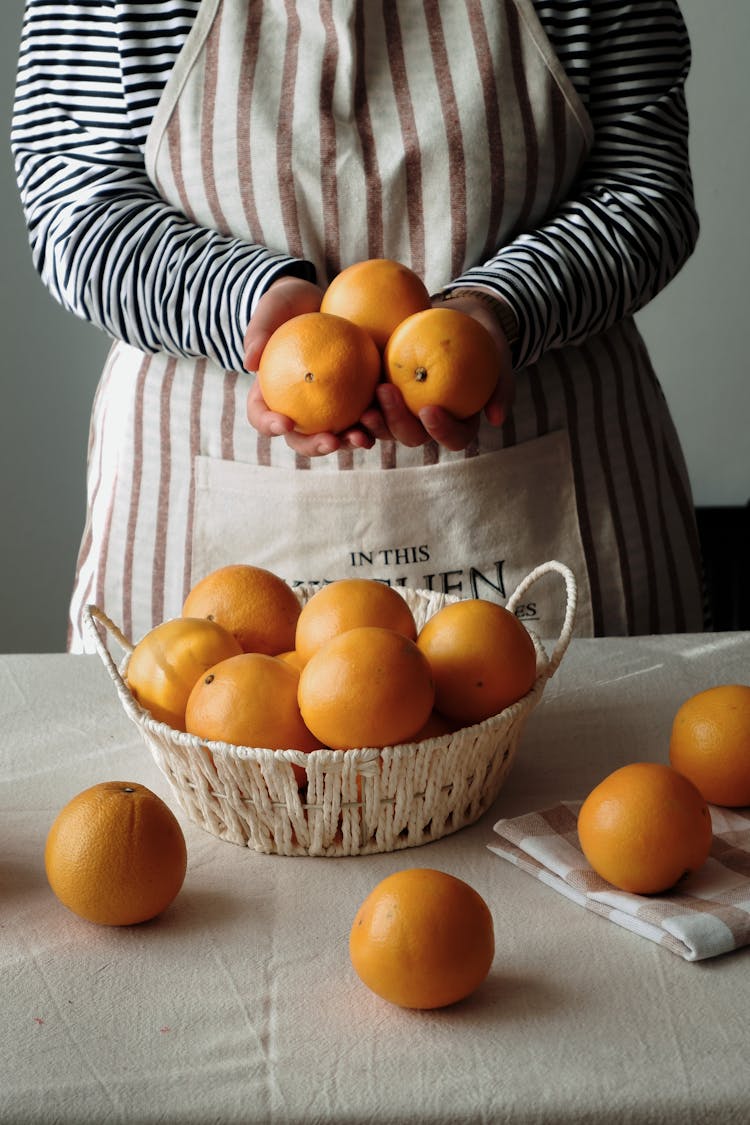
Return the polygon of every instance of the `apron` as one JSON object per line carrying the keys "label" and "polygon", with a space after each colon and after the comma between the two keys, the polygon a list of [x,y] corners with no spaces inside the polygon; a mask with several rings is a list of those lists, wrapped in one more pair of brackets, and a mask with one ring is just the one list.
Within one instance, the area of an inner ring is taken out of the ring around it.
{"label": "apron", "polygon": [[[204,573],[232,561],[266,566],[293,584],[359,577],[503,602],[536,564],[554,558],[570,566],[579,581],[577,635],[672,632],[703,628],[697,544],[687,474],[667,406],[633,322],[629,318],[579,347],[554,350],[518,375],[513,415],[500,430],[484,424],[470,449],[454,454],[432,443],[414,450],[390,442],[310,460],[255,432],[246,421],[245,402],[252,374],[221,369],[209,360],[145,354],[123,343],[114,344],[94,400],[88,465],[88,513],[71,608],[70,648],[86,651],[79,618],[86,603],[95,601],[134,641],[160,621],[179,614],[186,592]],[[541,224],[568,194],[593,142],[593,126],[528,0],[481,2],[389,0],[381,5],[342,0],[297,5],[293,0],[204,0],[157,107],[146,145],[146,169],[162,197],[198,224],[314,263],[321,285],[352,261],[390,257],[411,266],[435,292],[518,234]],[[550,575],[516,611],[544,638],[558,633],[565,600]]]}

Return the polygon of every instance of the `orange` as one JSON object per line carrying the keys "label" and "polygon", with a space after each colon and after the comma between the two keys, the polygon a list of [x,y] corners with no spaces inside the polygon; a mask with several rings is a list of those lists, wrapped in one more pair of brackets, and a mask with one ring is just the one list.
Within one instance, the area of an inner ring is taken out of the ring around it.
{"label": "orange", "polygon": [[305,434],[327,432],[338,433],[355,424],[371,402],[381,373],[380,355],[371,337],[359,326],[341,317],[321,312],[312,312],[293,317],[276,329],[263,350],[257,374],[263,399],[269,408],[292,419],[298,432]]}
{"label": "orange", "polygon": [[368,579],[341,579],[319,588],[303,607],[297,621],[295,645],[303,661],[307,661],[326,641],[350,628],[368,625],[377,625],[395,630],[412,640],[416,639],[416,625],[410,608],[402,596],[384,583]]}
{"label": "orange", "polygon": [[[241,746],[265,748],[272,750],[296,749],[307,753],[320,747],[321,743],[306,726],[301,716],[297,700],[299,672],[289,663],[264,654],[244,653],[217,664],[197,682],[188,700],[186,711],[186,729],[204,740],[219,741]],[[293,765],[294,773],[300,786],[307,780],[301,766]]]}
{"label": "orange", "polygon": [[59,812],[48,833],[45,850],[45,864],[48,881],[57,898],[75,914],[91,922],[107,925],[129,925],[149,920],[165,910],[181,889],[186,872],[187,854],[185,840],[178,821],[168,806],[155,794],[144,786],[134,783],[113,781],[97,784],[78,794]]}
{"label": "orange", "polygon": [[440,307],[416,313],[402,321],[389,338],[384,355],[385,372],[388,380],[400,389],[407,407],[415,415],[426,406],[440,406],[460,420],[479,412],[486,404],[495,388],[499,376],[500,358],[497,346],[486,328],[471,316],[458,310]]}
{"label": "orange", "polygon": [[350,320],[366,330],[380,350],[384,348],[390,335],[400,322],[412,314],[430,308],[430,296],[421,278],[409,268],[396,261],[388,259],[371,259],[350,265],[339,273],[331,282],[325,292],[320,306],[321,312],[334,314]]}
{"label": "orange", "polygon": [[365,985],[382,998],[402,1007],[418,1009],[434,1009],[453,1004],[475,991],[488,975],[494,956],[494,931],[491,913],[484,899],[466,882],[447,873],[431,869],[412,868],[393,873],[376,885],[359,908],[350,931],[349,950],[354,969]]}
{"label": "orange", "polygon": [[415,742],[419,742],[438,737],[454,732],[456,728],[455,724],[450,722],[442,715],[438,711],[433,710],[428,717],[426,721],[411,741]]}
{"label": "orange", "polygon": [[301,671],[304,666],[304,661],[298,652],[294,649],[293,649],[286,652],[278,654],[277,658],[287,663],[288,663],[299,671]]}
{"label": "orange", "polygon": [[201,674],[214,664],[242,651],[240,644],[233,635],[216,622],[202,618],[177,618],[158,625],[139,641],[129,658],[126,676],[127,684],[134,698],[158,720],[178,730],[184,730],[185,708],[189,694]]}
{"label": "orange", "polygon": [[515,615],[498,604],[482,599],[470,599],[446,605],[426,621],[416,642],[430,663],[435,681],[437,711],[463,725],[471,725],[498,713],[527,694],[536,679],[536,654],[531,636]]}
{"label": "orange", "polygon": [[205,617],[220,623],[237,638],[243,651],[274,655],[293,648],[296,624],[300,611],[300,604],[292,589],[283,579],[266,569],[246,564],[231,564],[211,572],[196,583],[185,600],[182,611],[183,617]]}
{"label": "orange", "polygon": [[393,630],[376,626],[363,626],[350,629],[334,637],[313,654],[300,674],[298,697],[302,716],[306,724],[325,745],[334,749],[347,749],[359,747],[381,747],[410,741],[426,721],[433,707],[434,689],[429,664],[414,642]]}
{"label": "orange", "polygon": [[607,881],[622,890],[638,894],[654,894],[669,890],[682,876],[700,869],[708,856],[712,840],[711,817],[705,801],[694,784],[667,764],[636,762],[617,769],[591,791],[581,807],[578,818],[578,835],[583,852],[592,868]]}
{"label": "orange", "polygon": [[734,807],[750,805],[750,686],[733,684],[713,687],[696,694],[683,703],[674,717],[670,742],[670,759],[672,766],[691,780],[707,801],[718,805]]}

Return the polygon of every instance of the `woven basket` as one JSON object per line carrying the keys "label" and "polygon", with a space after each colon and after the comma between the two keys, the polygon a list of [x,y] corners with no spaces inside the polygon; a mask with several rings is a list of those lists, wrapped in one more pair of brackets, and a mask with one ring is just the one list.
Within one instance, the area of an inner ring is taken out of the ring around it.
{"label": "woven basket", "polygon": [[[340,751],[321,749],[308,754],[293,750],[276,751],[203,741],[157,721],[135,701],[124,681],[132,645],[100,609],[90,605],[85,612],[86,626],[115,685],[125,712],[136,725],[187,816],[216,837],[266,853],[289,855],[340,856],[393,851],[434,841],[476,821],[493,802],[510,770],[525,721],[541,698],[546,683],[560,663],[572,634],[576,605],[576,584],[571,570],[558,562],[548,562],[536,568],[520,584],[506,604],[512,612],[533,583],[552,570],[560,574],[565,582],[567,605],[561,633],[550,656],[532,632],[537,655],[537,676],[531,691],[515,705],[476,725],[419,743]],[[442,606],[458,599],[427,591],[399,590],[414,613],[417,629]],[[111,633],[127,654],[119,669],[106,647],[101,627]],[[299,790],[291,763],[304,767],[308,785]],[[304,604],[315,588],[300,588],[299,599]]]}

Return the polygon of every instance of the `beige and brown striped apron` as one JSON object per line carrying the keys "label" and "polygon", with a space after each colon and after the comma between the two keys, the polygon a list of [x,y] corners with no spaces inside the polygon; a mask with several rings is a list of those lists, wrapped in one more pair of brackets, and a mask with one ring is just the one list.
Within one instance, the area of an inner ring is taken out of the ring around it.
{"label": "beige and brown striped apron", "polygon": [[[244,410],[251,374],[225,371],[205,359],[176,358],[115,344],[95,398],[89,455],[89,510],[71,611],[71,648],[81,650],[80,609],[95,601],[135,640],[160,620],[177,615],[190,584],[213,567],[239,560],[267,566],[295,584],[357,576],[503,601],[524,574],[548,557],[567,562],[579,577],[581,635],[677,631],[702,627],[696,546],[686,472],[665,402],[634,324],[628,319],[579,348],[558,349],[519,374],[514,415],[500,431],[483,424],[476,443],[466,452],[451,453],[433,444],[412,450],[389,442],[312,460],[293,455],[282,439],[268,440],[249,427]],[[146,148],[147,171],[163,197],[197,223],[314,263],[322,284],[350,262],[383,255],[407,263],[436,291],[521,231],[538,225],[567,194],[592,143],[592,124],[528,0],[385,0],[381,5],[344,0],[204,0],[155,113]],[[541,586],[520,610],[541,635],[554,636],[562,607],[560,590]]]}

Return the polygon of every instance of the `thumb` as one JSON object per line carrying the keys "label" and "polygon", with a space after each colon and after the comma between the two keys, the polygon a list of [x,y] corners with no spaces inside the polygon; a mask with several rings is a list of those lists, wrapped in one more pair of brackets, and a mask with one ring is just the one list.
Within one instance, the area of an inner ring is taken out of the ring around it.
{"label": "thumb", "polygon": [[260,326],[254,327],[251,322],[246,333],[244,341],[244,368],[250,372],[256,372],[258,368],[263,351],[272,333],[268,328],[264,329]]}

